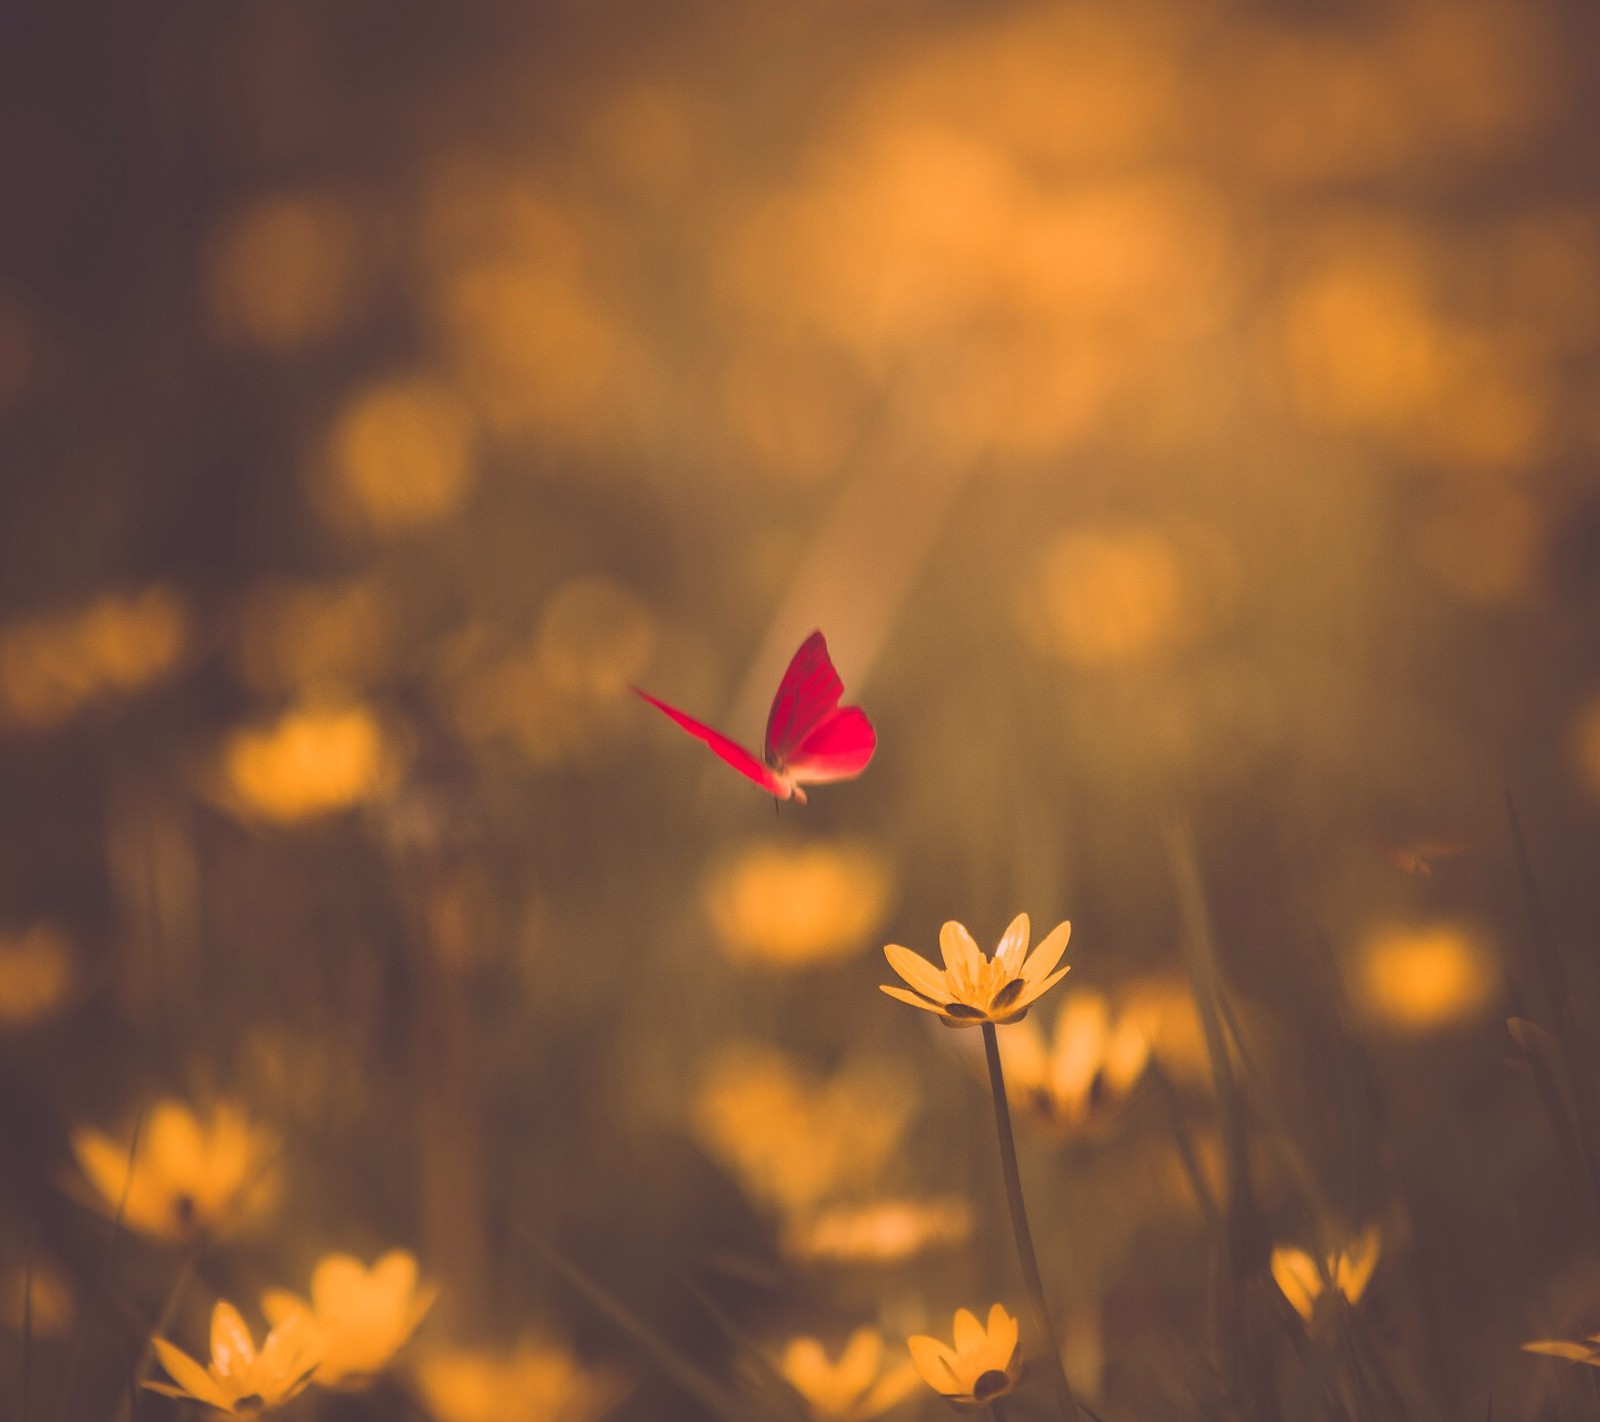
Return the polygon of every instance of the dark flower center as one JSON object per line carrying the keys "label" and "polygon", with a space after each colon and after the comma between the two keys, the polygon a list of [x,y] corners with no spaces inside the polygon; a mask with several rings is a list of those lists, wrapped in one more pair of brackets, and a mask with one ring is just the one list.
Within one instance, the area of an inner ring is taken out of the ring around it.
{"label": "dark flower center", "polygon": [[983,1010],[962,1002],[951,1002],[946,1004],[944,1010],[950,1016],[977,1020],[981,1020],[987,1015]]}

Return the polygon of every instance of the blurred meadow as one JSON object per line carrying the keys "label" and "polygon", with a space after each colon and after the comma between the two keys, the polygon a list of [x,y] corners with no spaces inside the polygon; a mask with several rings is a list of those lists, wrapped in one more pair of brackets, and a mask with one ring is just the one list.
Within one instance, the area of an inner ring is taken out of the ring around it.
{"label": "blurred meadow", "polygon": [[[1086,1415],[1107,1422],[1600,1418],[1600,1208],[1600,14],[1574,0],[1132,0],[1123,4],[932,0],[466,0],[449,6],[238,0],[0,6],[0,1414],[44,1422],[182,1417],[155,1381],[240,1415],[487,1422],[935,1419],[946,1410],[905,1346],[997,1303],[1021,1320],[1021,1381],[988,1326],[1007,1422],[1056,1416],[1054,1350]],[[936,959],[942,923],[959,919],[988,953],[1019,911],[1040,937],[1070,919],[1069,976],[997,1033],[1054,1339],[1040,1337],[1013,1248],[980,1041],[886,998],[885,943]],[[817,627],[881,741],[862,777],[777,805],[629,693],[635,683],[754,747],[789,655]]]}

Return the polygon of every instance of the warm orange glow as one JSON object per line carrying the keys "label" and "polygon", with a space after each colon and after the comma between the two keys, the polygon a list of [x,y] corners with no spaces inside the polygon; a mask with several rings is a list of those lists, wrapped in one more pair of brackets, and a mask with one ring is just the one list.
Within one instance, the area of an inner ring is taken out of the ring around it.
{"label": "warm orange glow", "polygon": [[1025,626],[1043,649],[1076,665],[1091,668],[1136,663],[1154,657],[1184,637],[1191,604],[1180,559],[1172,543],[1155,530],[1133,528],[1121,530],[1070,531],[1057,537],[1044,554],[1036,581],[1019,591],[1019,610]]}
{"label": "warm orange glow", "polygon": [[828,1079],[808,1071],[771,1047],[742,1043],[724,1051],[705,1074],[692,1106],[693,1129],[708,1152],[729,1168],[756,1201],[789,1213],[814,1207],[842,1191],[871,1185],[900,1142],[915,1105],[904,1080],[884,1063],[858,1062]]}
{"label": "warm orange glow", "polygon": [[474,427],[467,407],[444,383],[426,376],[388,382],[358,394],[340,414],[331,433],[328,459],[334,486],[327,492],[336,512],[385,532],[397,532],[431,525],[455,509],[467,495],[474,477]]}
{"label": "warm orange glow", "polygon": [[549,597],[533,641],[504,654],[475,657],[453,686],[446,688],[462,733],[473,741],[509,740],[533,765],[550,766],[587,757],[637,723],[627,686],[643,676],[654,653],[658,634],[655,620],[629,590],[606,578],[584,577],[562,585]]}
{"label": "warm orange glow", "polygon": [[622,357],[622,337],[611,317],[573,271],[545,266],[538,259],[481,261],[451,273],[442,284],[438,300],[439,319],[461,383],[495,429],[503,433],[547,432],[560,433],[593,432],[608,383]]}
{"label": "warm orange glow", "polygon": [[1499,966],[1491,950],[1466,926],[1441,922],[1416,925],[1392,925],[1373,932],[1361,949],[1355,971],[1354,989],[1359,1007],[1377,1024],[1402,1032],[1423,1034],[1460,1023],[1480,1015],[1490,1006],[1499,988]]}
{"label": "warm orange glow", "polygon": [[368,578],[349,582],[307,583],[272,582],[249,593],[241,609],[235,659],[240,675],[251,688],[264,694],[337,694],[372,685],[389,665],[396,651],[395,607],[383,588]]}
{"label": "warm orange glow", "polygon": [[1445,335],[1434,312],[1427,276],[1426,255],[1416,236],[1403,229],[1360,229],[1345,235],[1341,247],[1306,273],[1288,299],[1284,357],[1302,415],[1316,424],[1345,429],[1392,429],[1424,407],[1444,381]]}
{"label": "warm orange glow", "polygon": [[818,1264],[894,1264],[910,1259],[930,1250],[953,1248],[965,1243],[972,1233],[973,1211],[966,1201],[952,1196],[927,1199],[885,1199],[862,1204],[842,1204],[808,1214],[787,1226],[782,1237],[782,1249],[791,1259]]}
{"label": "warm orange glow", "polygon": [[187,608],[172,591],[159,587],[133,596],[106,595],[77,612],[47,615],[0,628],[0,718],[29,726],[53,726],[101,698],[139,691],[174,670],[188,649],[189,619]]}
{"label": "warm orange glow", "polygon": [[1466,483],[1452,482],[1440,491],[1438,503],[1417,532],[1417,556],[1439,584],[1466,601],[1481,603],[1501,602],[1529,592],[1537,570],[1544,529],[1538,506],[1526,490],[1502,481]]}
{"label": "warm orange glow", "polygon": [[357,300],[360,284],[360,236],[355,214],[343,200],[330,194],[265,196],[241,212],[219,234],[211,256],[208,292],[213,322],[223,335],[271,349],[287,349],[328,336],[343,324]]}
{"label": "warm orange glow", "polygon": [[779,967],[795,967],[841,960],[866,948],[888,912],[893,882],[883,857],[861,842],[788,841],[769,840],[754,844],[708,877],[702,897],[723,948],[732,959]]}
{"label": "warm orange glow", "polygon": [[222,762],[227,792],[242,812],[287,824],[343,810],[382,794],[392,784],[399,767],[400,753],[371,711],[359,706],[291,710],[268,728],[237,730],[223,746]]}
{"label": "warm orange glow", "polygon": [[1008,1095],[1017,1108],[1049,1128],[1068,1136],[1089,1137],[1105,1130],[1143,1074],[1150,1057],[1150,1043],[1135,1017],[1126,1011],[1114,1016],[1105,995],[1091,990],[1079,990],[1064,994],[1049,1033],[1042,1029],[1035,1014],[1001,1036],[1000,1045]]}
{"label": "warm orange glow", "polygon": [[0,1027],[20,1027],[36,1020],[60,1006],[70,993],[75,978],[75,959],[70,944],[58,930],[47,924],[37,924],[19,934],[0,938]]}
{"label": "warm orange glow", "polygon": [[441,1422],[499,1422],[512,1416],[534,1422],[596,1422],[620,1401],[626,1388],[613,1373],[587,1367],[565,1347],[530,1335],[509,1351],[484,1348],[434,1349],[420,1358],[414,1368],[417,1384],[431,1415]]}

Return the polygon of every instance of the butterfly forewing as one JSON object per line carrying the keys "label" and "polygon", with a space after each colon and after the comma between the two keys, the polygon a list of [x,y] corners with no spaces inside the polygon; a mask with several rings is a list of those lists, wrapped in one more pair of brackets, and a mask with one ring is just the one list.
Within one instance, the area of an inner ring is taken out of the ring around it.
{"label": "butterfly forewing", "polygon": [[781,798],[786,798],[789,792],[784,782],[765,764],[749,750],[696,719],[634,686],[636,694],[663,713],[684,730],[707,745],[717,756],[767,791]]}
{"label": "butterfly forewing", "polygon": [[769,713],[765,743],[766,759],[770,765],[786,765],[806,740],[838,707],[844,686],[830,659],[823,635],[817,630],[809,636],[794,655],[783,677]]}

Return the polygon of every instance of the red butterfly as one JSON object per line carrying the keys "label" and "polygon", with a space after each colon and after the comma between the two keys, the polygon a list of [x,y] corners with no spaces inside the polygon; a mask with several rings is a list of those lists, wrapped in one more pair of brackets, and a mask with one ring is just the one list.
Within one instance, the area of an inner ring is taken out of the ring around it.
{"label": "red butterfly", "polygon": [[766,730],[764,760],[727,737],[634,686],[633,690],[749,779],[779,799],[808,799],[801,785],[850,779],[864,771],[876,748],[876,733],[865,713],[856,706],[839,707],[844,684],[830,660],[824,638],[817,630],[798,649],[786,670],[772,704]]}

